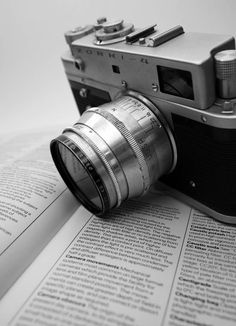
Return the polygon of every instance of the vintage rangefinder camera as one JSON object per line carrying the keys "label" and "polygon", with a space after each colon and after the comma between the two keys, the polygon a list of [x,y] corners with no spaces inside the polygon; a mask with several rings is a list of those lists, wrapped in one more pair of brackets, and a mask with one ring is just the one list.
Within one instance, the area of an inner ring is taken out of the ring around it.
{"label": "vintage rangefinder camera", "polygon": [[127,199],[145,194],[152,185],[157,185],[162,189],[170,190],[171,194],[219,220],[229,223],[236,223],[236,59],[235,40],[231,36],[184,32],[180,25],[163,32],[155,25],[137,29],[132,23],[127,23],[122,20],[109,22],[104,18],[99,18],[96,24],[77,28],[64,34],[70,50],[62,56],[65,71],[81,115],[80,119],[75,125],[64,130],[63,134],[51,141],[51,153],[60,174],[71,191],[91,212],[100,215],[117,206]]}

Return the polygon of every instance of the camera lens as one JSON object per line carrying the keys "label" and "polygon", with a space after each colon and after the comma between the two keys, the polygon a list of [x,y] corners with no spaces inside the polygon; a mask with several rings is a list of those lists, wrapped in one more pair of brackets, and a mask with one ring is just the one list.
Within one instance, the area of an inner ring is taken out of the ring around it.
{"label": "camera lens", "polygon": [[91,108],[84,112],[80,119],[73,127],[65,129],[63,133],[51,142],[51,154],[58,170],[68,187],[86,208],[97,215],[102,215],[111,208],[119,206],[125,200],[145,194],[152,184],[161,176],[171,171],[176,163],[176,149],[173,136],[164,118],[158,109],[148,100],[138,93],[128,91],[127,95],[121,97],[114,101],[95,108]]}

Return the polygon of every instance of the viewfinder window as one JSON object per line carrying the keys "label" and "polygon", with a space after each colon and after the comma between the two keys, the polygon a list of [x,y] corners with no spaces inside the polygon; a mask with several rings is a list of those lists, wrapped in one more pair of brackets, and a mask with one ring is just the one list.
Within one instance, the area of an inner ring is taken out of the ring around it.
{"label": "viewfinder window", "polygon": [[157,66],[158,76],[159,76],[160,90],[163,93],[169,94],[180,97],[188,99],[194,100],[194,96],[192,78],[191,73],[188,71],[172,68],[161,66]]}

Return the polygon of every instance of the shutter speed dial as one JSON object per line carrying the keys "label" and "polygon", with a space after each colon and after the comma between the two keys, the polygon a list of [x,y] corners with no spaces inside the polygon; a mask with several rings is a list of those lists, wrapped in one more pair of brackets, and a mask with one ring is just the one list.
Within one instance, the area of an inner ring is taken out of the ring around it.
{"label": "shutter speed dial", "polygon": [[95,39],[94,43],[98,45],[109,44],[119,42],[124,40],[126,36],[132,32],[134,28],[134,25],[130,23],[126,23],[122,20],[116,20],[118,21],[109,22],[105,22],[102,24],[102,28],[97,31],[96,31],[95,35],[96,39]]}

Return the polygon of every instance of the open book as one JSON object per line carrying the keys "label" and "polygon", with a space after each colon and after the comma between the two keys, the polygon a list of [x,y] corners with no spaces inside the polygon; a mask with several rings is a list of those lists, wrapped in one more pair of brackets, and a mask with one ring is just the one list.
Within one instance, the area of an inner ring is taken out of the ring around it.
{"label": "open book", "polygon": [[52,133],[41,132],[2,139],[0,145],[0,311],[0,325],[107,325],[111,326],[204,325],[236,325],[236,228],[219,222],[162,193],[152,191],[145,197],[129,201],[103,218],[96,217],[79,205],[62,182],[51,160],[48,146]]}

